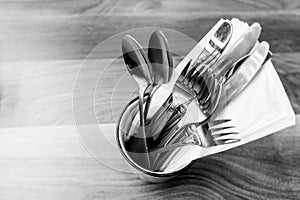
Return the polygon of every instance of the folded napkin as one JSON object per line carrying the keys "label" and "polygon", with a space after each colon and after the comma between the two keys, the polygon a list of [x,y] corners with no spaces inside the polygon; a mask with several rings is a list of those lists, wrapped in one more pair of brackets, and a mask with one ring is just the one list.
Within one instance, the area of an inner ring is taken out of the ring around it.
{"label": "folded napkin", "polygon": [[[229,144],[210,147],[203,147],[194,145],[184,147],[175,152],[174,151],[174,158],[161,167],[165,169],[165,172],[170,172],[178,170],[193,160],[206,156],[224,151],[261,138],[295,124],[295,115],[287,96],[282,84],[277,74],[271,61],[267,61],[257,75],[239,96],[226,107],[223,112],[218,115],[215,119],[230,119],[233,121],[229,124],[234,124],[239,131],[238,138],[242,140],[239,142]],[[231,47],[234,42],[239,38],[249,26],[247,24],[236,19],[232,19],[233,31],[232,38],[224,52]],[[213,31],[213,29],[202,39],[207,41]],[[223,22],[220,20],[215,27],[218,27],[218,24]]]}

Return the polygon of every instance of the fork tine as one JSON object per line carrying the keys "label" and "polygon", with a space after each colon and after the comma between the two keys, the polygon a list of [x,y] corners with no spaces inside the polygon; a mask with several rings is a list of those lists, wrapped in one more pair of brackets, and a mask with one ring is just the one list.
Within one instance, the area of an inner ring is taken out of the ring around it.
{"label": "fork tine", "polygon": [[227,144],[229,142],[231,143],[236,142],[241,140],[236,136],[240,133],[236,132],[227,132],[225,133],[220,134],[216,134],[212,133],[211,135],[213,136],[213,141],[217,143],[215,144]]}
{"label": "fork tine", "polygon": [[[201,101],[203,102],[199,102],[201,105],[202,110],[206,113],[208,113],[209,109],[212,105],[213,102],[211,100],[214,95],[214,91],[210,91],[208,88],[208,95],[205,97],[206,98]],[[214,82],[216,81],[213,81],[213,84],[215,84]]]}
{"label": "fork tine", "polygon": [[186,73],[187,73],[191,63],[192,59],[190,59],[190,60],[186,65],[182,72],[181,71],[181,75],[179,77],[179,82],[181,82],[185,79]]}
{"label": "fork tine", "polygon": [[197,68],[197,70],[201,76],[202,75],[205,74],[205,73],[207,69],[205,65],[201,65],[201,66]]}
{"label": "fork tine", "polygon": [[221,140],[218,140],[214,139],[215,142],[222,142],[224,144],[228,144],[238,142],[242,140],[235,138],[231,138],[229,139],[223,140],[225,139]]}
{"label": "fork tine", "polygon": [[218,126],[218,125],[226,123],[231,121],[231,119],[217,119],[219,120],[214,120],[209,122],[208,125],[211,127]]}
{"label": "fork tine", "polygon": [[200,76],[200,72],[196,78],[194,86],[193,86],[196,93],[197,95],[199,93],[202,88],[202,83],[203,85],[204,80],[202,76]]}
{"label": "fork tine", "polygon": [[219,100],[220,100],[222,89],[222,85],[220,84],[215,83],[217,84],[216,88],[217,87],[215,92],[213,96],[213,100],[212,98],[211,102],[210,106],[211,105],[208,109],[208,113],[212,114],[216,109],[218,105]]}
{"label": "fork tine", "polygon": [[204,93],[201,93],[201,96],[197,96],[199,97],[198,99],[198,103],[199,101],[200,105],[203,105],[207,100],[211,94],[210,92],[210,88],[211,88],[213,83],[213,79],[211,75],[209,76],[208,77],[206,83],[206,90],[204,90],[208,92]]}
{"label": "fork tine", "polygon": [[194,65],[195,68],[198,68],[200,66],[201,68],[202,64],[206,63],[204,62],[208,62],[207,61],[212,54],[213,56],[214,51],[215,53],[216,51],[215,49],[212,53],[205,56],[201,58],[200,58],[202,54],[200,54],[196,60],[195,64]]}
{"label": "fork tine", "polygon": [[198,81],[200,82],[201,80],[201,83],[198,83],[198,91],[196,95],[198,101],[200,100],[205,93],[206,91],[207,93],[207,81],[204,79],[207,79],[207,77],[201,76],[200,73],[198,77],[199,77]]}
{"label": "fork tine", "polygon": [[204,113],[208,113],[208,109],[211,105],[211,102],[209,101],[204,102],[201,106],[201,107]]}
{"label": "fork tine", "polygon": [[220,54],[216,53],[218,54],[213,54],[217,51],[215,50],[209,55],[213,55],[209,61],[208,62],[208,58],[206,64],[205,62],[206,65],[210,64],[210,63],[215,61],[215,60],[218,56]]}
{"label": "fork tine", "polygon": [[[207,63],[207,61],[209,57],[210,56],[206,56],[206,57],[200,60],[200,62],[197,62],[192,66],[191,67],[188,71],[188,72],[185,77],[188,79],[190,79],[196,70],[197,73],[199,70],[198,68],[202,68],[203,64],[205,64],[206,61]],[[199,59],[198,57],[197,60]]]}
{"label": "fork tine", "polygon": [[214,128],[210,127],[209,130],[213,132],[216,132],[227,129],[232,129],[237,127],[233,126],[228,126],[226,127],[222,127]]}
{"label": "fork tine", "polygon": [[[209,69],[210,64],[214,61],[215,57],[216,56],[210,57],[212,56],[207,56],[204,60],[196,64],[186,76],[187,80],[188,78],[191,82],[191,80],[195,80],[197,76],[201,75],[202,76],[209,74],[210,73],[207,73]],[[194,81],[196,82],[188,85],[190,86],[188,87],[195,87],[195,84],[198,85],[196,81]],[[198,87],[199,89],[199,86]]]}
{"label": "fork tine", "polygon": [[199,71],[199,74],[203,76],[203,75],[208,74],[210,74],[208,72],[210,64],[210,62],[206,62],[208,63],[201,65],[198,69],[197,67],[197,71]]}
{"label": "fork tine", "polygon": [[188,72],[186,75],[184,81],[183,79],[183,84],[187,86],[190,78],[188,77],[191,77],[194,72],[195,72],[196,68],[192,67]]}
{"label": "fork tine", "polygon": [[214,50],[212,54],[210,54],[194,64],[193,67],[194,69],[195,67],[196,71],[200,72],[202,74],[204,70],[206,70],[207,67],[206,66],[210,64],[213,60],[214,62],[215,56],[216,58],[215,54],[212,58],[211,55],[217,50]]}
{"label": "fork tine", "polygon": [[185,73],[187,73],[192,61],[192,59],[190,59],[190,60],[186,65],[181,74],[184,76],[187,74]]}
{"label": "fork tine", "polygon": [[205,62],[205,63],[202,64],[200,69],[200,66],[198,70],[197,68],[197,71],[200,71],[201,68],[203,69],[201,71],[205,71],[209,70],[210,67],[215,63],[217,59],[216,58],[218,57],[216,53],[216,55],[211,56],[213,57],[209,56],[208,57]]}
{"label": "fork tine", "polygon": [[224,122],[224,123],[213,126],[209,126],[209,128],[208,128],[212,136],[213,135],[220,135],[225,134],[230,132],[234,133],[239,132],[236,127],[231,121],[226,121],[228,122]]}
{"label": "fork tine", "polygon": [[209,90],[208,95],[203,101],[204,103],[208,102],[208,101],[214,93],[216,91],[214,91],[215,89],[216,81],[213,77],[211,74],[210,78],[210,82],[208,88],[208,92]]}
{"label": "fork tine", "polygon": [[199,72],[198,72],[194,73],[194,74],[190,79],[188,85],[189,87],[193,89],[194,86],[196,82],[196,80],[199,74]]}
{"label": "fork tine", "polygon": [[198,103],[208,91],[207,87],[206,87],[205,83],[203,83],[201,88],[198,94],[197,93],[197,97]]}
{"label": "fork tine", "polygon": [[[214,136],[221,137],[231,135],[236,135],[240,133],[237,131],[230,131],[230,129],[233,130],[236,128],[225,127],[227,128],[221,128],[217,131],[215,131],[209,130],[211,131],[211,135]],[[227,132],[222,132],[222,131],[226,131]]]}

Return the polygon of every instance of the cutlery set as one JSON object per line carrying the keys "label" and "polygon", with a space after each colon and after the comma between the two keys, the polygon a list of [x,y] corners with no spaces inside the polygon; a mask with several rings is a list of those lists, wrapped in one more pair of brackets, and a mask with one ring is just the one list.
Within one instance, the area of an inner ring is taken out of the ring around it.
{"label": "cutlery set", "polygon": [[[173,60],[166,36],[159,30],[154,31],[150,37],[146,53],[140,44],[132,37],[128,35],[124,36],[122,42],[123,57],[128,71],[138,85],[139,89],[137,103],[138,109],[132,109],[130,117],[128,127],[122,136],[118,135],[118,139],[125,147],[125,151],[131,155],[142,154],[138,158],[143,160],[138,162],[143,169],[150,171],[163,171],[162,166],[171,160],[181,148],[191,144],[207,148],[218,145],[224,145],[240,141],[238,128],[230,119],[217,119],[218,115],[242,92],[272,55],[267,42],[258,42],[262,27],[257,23],[252,24],[239,38],[232,42],[233,28],[230,20],[223,20],[207,41],[201,40],[177,66],[173,67]],[[133,156],[129,159],[134,160]]]}

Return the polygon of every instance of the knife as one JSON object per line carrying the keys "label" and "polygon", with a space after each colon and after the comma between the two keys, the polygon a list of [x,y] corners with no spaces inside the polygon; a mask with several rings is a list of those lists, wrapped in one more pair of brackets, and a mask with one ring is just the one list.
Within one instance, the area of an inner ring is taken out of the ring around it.
{"label": "knife", "polygon": [[242,36],[234,43],[232,47],[230,47],[228,51],[223,54],[222,56],[215,64],[212,68],[212,72],[216,73],[216,77],[217,76],[219,80],[222,80],[226,73],[230,70],[234,63],[238,61],[241,58],[250,53],[253,48],[257,42],[261,32],[261,26],[257,23],[255,23],[250,26]]}
{"label": "knife", "polygon": [[[233,65],[226,73],[224,76],[225,79],[224,82],[228,81],[232,75],[244,62],[250,55],[251,53],[245,56],[240,59],[234,64]],[[264,65],[273,55],[271,51],[269,51],[266,58],[265,59],[263,63]]]}
{"label": "knife", "polygon": [[232,100],[236,98],[254,78],[262,67],[268,54],[269,50],[269,44],[266,42],[261,42],[255,49],[253,52],[235,72],[231,77],[223,86],[223,91],[220,99],[222,99],[219,103],[213,115],[217,116],[218,115],[224,110],[226,106],[232,102]]}

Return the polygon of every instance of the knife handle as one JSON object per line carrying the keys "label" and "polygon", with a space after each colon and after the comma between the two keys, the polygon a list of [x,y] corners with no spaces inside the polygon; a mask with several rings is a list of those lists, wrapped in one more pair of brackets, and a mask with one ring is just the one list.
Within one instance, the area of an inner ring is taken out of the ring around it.
{"label": "knife handle", "polygon": [[258,45],[254,51],[244,62],[237,70],[228,81],[224,84],[219,104],[217,108],[214,113],[215,116],[219,115],[225,108],[228,104],[229,104],[240,94],[256,75],[263,65],[266,57],[267,57],[269,50],[269,45],[267,42],[263,42]]}
{"label": "knife handle", "polygon": [[213,68],[213,72],[215,72],[219,77],[223,77],[233,64],[246,55],[251,52],[252,49],[254,48],[257,41],[260,35],[261,31],[261,26],[257,23],[255,23],[250,26],[242,36],[231,46],[227,52],[225,52],[219,60],[214,66]]}

